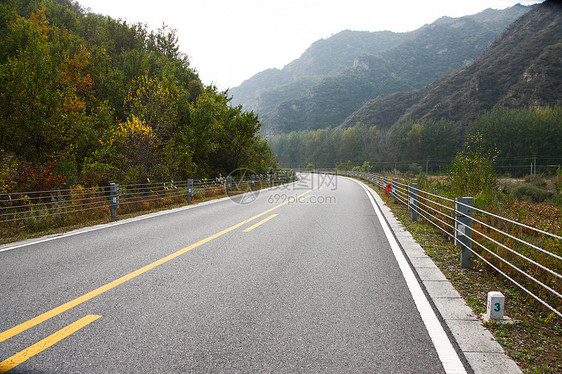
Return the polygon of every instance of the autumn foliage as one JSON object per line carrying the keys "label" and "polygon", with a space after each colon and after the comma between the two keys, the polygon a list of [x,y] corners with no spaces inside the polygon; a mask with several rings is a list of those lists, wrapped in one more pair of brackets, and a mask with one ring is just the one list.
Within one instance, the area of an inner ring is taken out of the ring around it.
{"label": "autumn foliage", "polygon": [[188,177],[201,177],[227,172],[238,167],[250,167],[259,171],[274,165],[275,161],[265,142],[257,135],[261,124],[256,115],[231,106],[226,92],[220,92],[213,86],[205,87],[181,50],[175,32],[164,26],[155,32],[139,24],[132,25],[83,10],[78,4],[67,0],[3,0],[0,5],[0,183],[3,191],[45,188],[61,188],[74,185],[104,185],[110,182],[133,183],[150,180],[184,179]]}

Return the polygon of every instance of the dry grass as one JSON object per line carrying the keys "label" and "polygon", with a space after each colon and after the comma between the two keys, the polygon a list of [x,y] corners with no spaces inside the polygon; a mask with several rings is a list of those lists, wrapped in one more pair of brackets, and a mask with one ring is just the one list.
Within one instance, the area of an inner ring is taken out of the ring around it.
{"label": "dry grass", "polygon": [[[35,218],[0,224],[0,244],[8,243],[41,236],[65,232],[83,227],[110,222],[109,199],[107,202],[101,203],[98,208],[86,211],[69,213],[39,218]],[[188,204],[186,195],[159,198],[156,194],[147,194],[142,197],[143,201],[121,204],[117,212],[117,220],[128,218],[165,209],[170,209],[183,206]],[[192,204],[219,198],[227,196],[225,188],[219,187],[207,189],[195,189]],[[256,184],[256,188],[261,189],[268,186]],[[232,194],[239,194],[247,191],[232,191]],[[78,190],[72,194],[79,196]],[[103,192],[99,193],[103,196]]]}

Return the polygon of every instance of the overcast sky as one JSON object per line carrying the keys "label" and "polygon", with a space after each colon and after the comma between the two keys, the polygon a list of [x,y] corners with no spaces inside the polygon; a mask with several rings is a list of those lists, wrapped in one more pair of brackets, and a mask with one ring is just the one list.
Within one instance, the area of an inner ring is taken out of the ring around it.
{"label": "overcast sky", "polygon": [[148,25],[149,29],[156,30],[164,23],[177,31],[182,52],[188,55],[192,66],[196,69],[205,84],[215,84],[221,89],[235,87],[255,74],[268,68],[280,68],[297,58],[316,40],[328,37],[345,29],[367,31],[389,30],[399,32],[414,30],[443,16],[457,17],[477,13],[487,8],[502,9],[518,4],[529,5],[542,1],[524,0],[473,0],[467,1],[445,0],[392,0],[386,1],[370,0],[128,0],[78,0],[79,4],[93,12],[134,23],[140,22]]}

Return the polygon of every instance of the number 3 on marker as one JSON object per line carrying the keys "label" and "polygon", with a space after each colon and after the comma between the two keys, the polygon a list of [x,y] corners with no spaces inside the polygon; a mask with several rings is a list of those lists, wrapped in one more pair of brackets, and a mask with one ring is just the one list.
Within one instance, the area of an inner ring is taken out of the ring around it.
{"label": "number 3 on marker", "polygon": [[495,307],[494,311],[496,312],[500,312],[501,310],[501,305],[502,304],[498,303],[493,304],[495,305]]}

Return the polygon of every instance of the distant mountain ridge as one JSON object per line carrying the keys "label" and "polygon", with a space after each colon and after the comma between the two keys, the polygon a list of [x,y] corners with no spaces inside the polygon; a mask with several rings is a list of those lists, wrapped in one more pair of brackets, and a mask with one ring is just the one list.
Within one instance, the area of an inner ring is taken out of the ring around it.
{"label": "distant mountain ridge", "polygon": [[255,110],[265,124],[263,129],[267,134],[338,126],[370,99],[383,100],[387,96],[397,92],[405,92],[420,88],[434,80],[472,63],[495,37],[501,33],[512,21],[528,11],[530,7],[517,5],[504,10],[489,9],[475,15],[458,18],[443,17],[431,24],[409,33],[343,31],[329,38],[315,42],[300,58],[285,66],[282,70],[272,69],[260,73],[230,91],[234,104],[242,104],[246,110]]}
{"label": "distant mountain ridge", "polygon": [[[234,105],[241,105],[250,110],[255,110],[259,112],[264,112],[263,105],[267,108],[281,102],[287,94],[280,93],[278,99],[276,94],[268,94],[268,90],[296,92],[288,96],[294,98],[305,94],[307,90],[320,81],[322,77],[336,75],[347,68],[353,66],[355,58],[367,52],[376,54],[396,46],[408,38],[408,34],[394,33],[389,31],[373,32],[345,30],[329,38],[316,41],[297,59],[288,64],[282,69],[268,69],[257,74],[244,82],[240,86],[232,88],[229,92],[232,96]],[[264,100],[264,95],[270,97]]]}
{"label": "distant mountain ridge", "polygon": [[502,108],[540,107],[562,105],[562,4],[555,1],[547,1],[540,6],[527,13],[506,28],[471,65],[415,91],[390,95],[385,98],[378,98],[370,101],[346,119],[343,126],[351,126],[359,122],[367,125],[383,128],[408,120],[419,121],[426,119],[453,121],[463,126],[479,115],[496,107]]}

